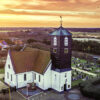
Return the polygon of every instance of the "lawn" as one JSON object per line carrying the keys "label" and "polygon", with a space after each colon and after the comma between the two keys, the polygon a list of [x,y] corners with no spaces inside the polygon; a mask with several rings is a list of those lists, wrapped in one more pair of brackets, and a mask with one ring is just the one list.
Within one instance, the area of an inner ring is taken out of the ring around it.
{"label": "lawn", "polygon": [[78,79],[80,80],[76,80],[72,82],[72,87],[75,86],[80,85],[78,84],[82,82],[82,79]]}
{"label": "lawn", "polygon": [[0,74],[4,74],[4,68],[0,68]]}

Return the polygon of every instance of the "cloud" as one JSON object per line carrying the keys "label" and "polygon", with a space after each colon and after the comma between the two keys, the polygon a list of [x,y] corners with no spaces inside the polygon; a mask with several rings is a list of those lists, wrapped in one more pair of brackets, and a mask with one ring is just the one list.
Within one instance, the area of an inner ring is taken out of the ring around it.
{"label": "cloud", "polygon": [[[9,20],[10,16],[12,16],[16,18],[16,19],[19,18],[21,22],[21,19],[22,21],[24,17],[29,16],[31,16],[27,18],[32,18],[37,19],[38,16],[38,19],[41,18],[45,21],[43,22],[46,23],[45,19],[48,20],[46,19],[50,20],[50,18],[54,18],[54,22],[58,16],[62,15],[66,21],[64,22],[69,21],[68,18],[69,20],[70,18],[70,23],[76,22],[74,23],[80,23],[81,26],[81,21],[83,24],[83,18],[87,20],[84,20],[84,24],[88,22],[86,21],[89,20],[88,23],[91,21],[93,20],[95,25],[97,23],[100,21],[99,19],[100,17],[99,11],[100,13],[100,0],[0,0],[0,20],[2,14],[6,16],[5,17]],[[29,25],[30,20],[29,22],[27,22]],[[2,18],[4,17],[3,15]],[[96,23],[95,21],[96,18]],[[16,21],[15,23],[17,23]],[[88,25],[90,24],[86,24]]]}

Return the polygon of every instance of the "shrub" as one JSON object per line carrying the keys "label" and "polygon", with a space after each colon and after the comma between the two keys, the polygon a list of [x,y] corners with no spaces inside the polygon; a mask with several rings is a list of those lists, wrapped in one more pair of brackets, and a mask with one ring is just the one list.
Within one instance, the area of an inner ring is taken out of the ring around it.
{"label": "shrub", "polygon": [[29,39],[28,38],[27,43],[31,44],[29,43],[37,42],[37,41],[33,39]]}
{"label": "shrub", "polygon": [[84,96],[91,97],[91,98],[95,98],[96,100],[100,100],[100,87],[97,86],[100,85],[100,78],[98,79],[89,80],[79,84],[80,88],[80,90]]}

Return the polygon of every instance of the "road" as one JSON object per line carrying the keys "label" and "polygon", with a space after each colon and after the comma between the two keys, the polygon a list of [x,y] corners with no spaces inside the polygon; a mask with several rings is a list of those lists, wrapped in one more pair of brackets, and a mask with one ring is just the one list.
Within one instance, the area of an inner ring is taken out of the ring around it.
{"label": "road", "polygon": [[98,76],[96,75],[98,74],[93,73],[83,70],[82,70],[78,68],[72,67],[72,69],[76,69],[77,71],[82,72],[86,74],[91,75],[94,77]]}

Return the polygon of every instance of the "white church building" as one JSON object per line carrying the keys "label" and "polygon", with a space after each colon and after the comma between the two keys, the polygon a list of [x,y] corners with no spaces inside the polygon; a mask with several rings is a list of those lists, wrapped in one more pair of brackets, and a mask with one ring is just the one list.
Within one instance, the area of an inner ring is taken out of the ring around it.
{"label": "white church building", "polygon": [[62,26],[57,29],[57,30],[50,34],[51,39],[51,43],[50,52],[33,48],[26,48],[22,51],[13,51],[9,50],[8,53],[6,62],[5,67],[5,83],[12,87],[21,88],[27,86],[28,83],[32,83],[33,82],[37,84],[35,85],[43,90],[53,89],[59,92],[65,91],[71,89],[71,45],[72,35],[65,29]]}

